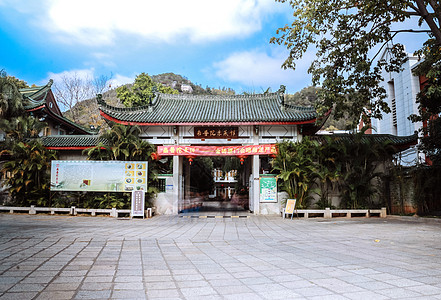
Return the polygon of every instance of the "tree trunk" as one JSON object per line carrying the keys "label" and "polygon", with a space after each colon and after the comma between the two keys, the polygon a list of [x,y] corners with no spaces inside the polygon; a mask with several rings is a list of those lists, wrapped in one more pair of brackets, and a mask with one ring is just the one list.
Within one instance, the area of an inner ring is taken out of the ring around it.
{"label": "tree trunk", "polygon": [[434,36],[437,42],[437,44],[441,45],[441,31],[439,27],[436,24],[433,18],[429,13],[427,9],[426,5],[423,0],[415,0],[416,5],[417,3],[418,11],[419,15],[423,18],[428,25]]}

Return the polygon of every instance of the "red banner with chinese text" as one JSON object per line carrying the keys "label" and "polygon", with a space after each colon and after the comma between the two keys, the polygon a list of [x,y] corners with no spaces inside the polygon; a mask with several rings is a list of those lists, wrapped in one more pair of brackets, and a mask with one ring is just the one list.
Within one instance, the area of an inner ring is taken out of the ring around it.
{"label": "red banner with chinese text", "polygon": [[175,155],[182,156],[238,156],[261,155],[277,155],[277,148],[275,144],[266,144],[264,145],[258,145],[236,146],[178,146],[174,145],[166,146],[157,146],[157,156],[171,156]]}

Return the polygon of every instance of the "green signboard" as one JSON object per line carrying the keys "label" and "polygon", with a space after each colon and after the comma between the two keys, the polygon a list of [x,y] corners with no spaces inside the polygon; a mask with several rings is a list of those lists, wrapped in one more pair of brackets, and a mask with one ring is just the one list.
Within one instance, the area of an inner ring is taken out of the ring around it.
{"label": "green signboard", "polygon": [[276,178],[271,176],[272,177],[260,177],[260,202],[277,202],[277,182]]}
{"label": "green signboard", "polygon": [[51,191],[89,191],[112,192],[129,192],[139,190],[147,190],[147,161],[69,161],[53,160],[51,168]]}

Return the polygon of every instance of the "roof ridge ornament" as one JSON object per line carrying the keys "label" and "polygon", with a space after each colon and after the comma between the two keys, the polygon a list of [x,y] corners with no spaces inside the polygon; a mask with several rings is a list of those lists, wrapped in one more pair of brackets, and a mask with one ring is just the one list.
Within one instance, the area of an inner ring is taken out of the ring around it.
{"label": "roof ridge ornament", "polygon": [[104,99],[103,101],[103,97],[101,93],[97,94],[96,95],[96,99],[98,104],[105,104]]}
{"label": "roof ridge ornament", "polygon": [[153,107],[156,102],[156,101],[158,97],[158,90],[157,86],[153,86],[152,89],[152,93],[149,97],[148,108],[148,112],[152,112],[153,111]]}
{"label": "roof ridge ornament", "polygon": [[279,99],[281,102],[281,110],[284,111],[285,109],[285,96],[286,86],[284,85],[280,85],[280,87],[278,91],[277,92]]}

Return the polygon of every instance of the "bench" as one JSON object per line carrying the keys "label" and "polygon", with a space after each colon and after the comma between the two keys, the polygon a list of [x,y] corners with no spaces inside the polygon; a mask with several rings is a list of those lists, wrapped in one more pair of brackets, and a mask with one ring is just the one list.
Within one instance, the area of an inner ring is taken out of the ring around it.
{"label": "bench", "polygon": [[[313,215],[318,217],[322,217],[328,219],[335,217],[335,215],[339,215],[344,214],[346,218],[349,218],[361,216],[366,217],[377,216],[381,218],[386,218],[387,215],[386,208],[376,209],[333,209],[328,208],[324,209],[296,209],[295,212],[296,216],[303,215],[303,218],[309,218]],[[285,210],[283,207],[282,212],[282,217],[285,218]]]}
{"label": "bench", "polygon": [[[95,209],[81,208],[77,208],[73,206],[69,208],[64,208],[42,207],[37,207],[33,206],[27,207],[0,206],[0,211],[9,211],[9,213],[20,212],[27,212],[32,215],[36,214],[39,212],[51,213],[49,214],[53,215],[56,213],[66,213],[71,215],[84,214],[90,214],[91,216],[95,216],[98,214],[107,214],[113,217],[117,218],[121,214],[126,214],[131,215],[131,209],[118,209],[114,208],[110,209]],[[151,218],[153,215],[153,209],[148,207],[145,211],[146,218]]]}

